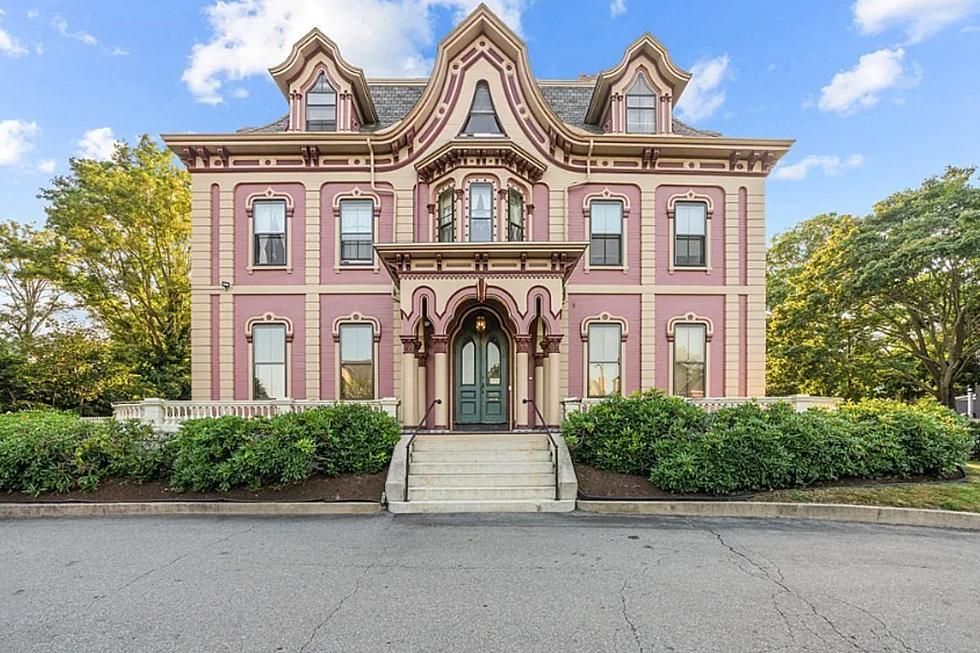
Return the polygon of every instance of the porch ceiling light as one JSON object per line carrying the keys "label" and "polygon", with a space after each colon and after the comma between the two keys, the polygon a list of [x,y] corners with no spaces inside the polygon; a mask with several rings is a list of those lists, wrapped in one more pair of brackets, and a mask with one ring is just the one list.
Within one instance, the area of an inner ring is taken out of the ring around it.
{"label": "porch ceiling light", "polygon": [[475,324],[475,328],[477,332],[481,333],[485,331],[486,327],[486,318],[482,315],[476,316]]}

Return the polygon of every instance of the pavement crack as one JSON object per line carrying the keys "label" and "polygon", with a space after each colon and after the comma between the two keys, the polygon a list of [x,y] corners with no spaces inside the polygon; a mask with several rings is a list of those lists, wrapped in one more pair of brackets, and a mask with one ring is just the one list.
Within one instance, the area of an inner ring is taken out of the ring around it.
{"label": "pavement crack", "polygon": [[323,627],[331,620],[344,604],[360,590],[361,583],[369,571],[373,566],[369,565],[364,568],[362,572],[355,582],[354,587],[345,595],[341,599],[327,615],[314,627],[305,643],[300,647],[300,653],[304,653],[312,644]]}
{"label": "pavement crack", "polygon": [[645,651],[637,628],[629,615],[627,604],[626,591],[629,581],[628,577],[624,581],[620,591],[620,599],[622,615],[632,634],[637,650],[641,653]]}

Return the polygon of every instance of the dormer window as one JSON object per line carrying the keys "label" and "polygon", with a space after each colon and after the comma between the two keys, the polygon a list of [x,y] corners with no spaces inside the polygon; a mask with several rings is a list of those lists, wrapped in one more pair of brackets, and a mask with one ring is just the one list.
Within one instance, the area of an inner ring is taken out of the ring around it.
{"label": "dormer window", "polygon": [[649,134],[656,134],[656,109],[657,95],[641,73],[626,94],[626,120],[628,133]]}
{"label": "dormer window", "polygon": [[496,114],[487,82],[482,80],[477,83],[470,110],[462,131],[463,136],[502,136],[503,132]]}
{"label": "dormer window", "polygon": [[308,91],[306,97],[306,131],[336,131],[337,127],[336,118],[336,92],[327,80],[325,74],[321,72],[315,83]]}

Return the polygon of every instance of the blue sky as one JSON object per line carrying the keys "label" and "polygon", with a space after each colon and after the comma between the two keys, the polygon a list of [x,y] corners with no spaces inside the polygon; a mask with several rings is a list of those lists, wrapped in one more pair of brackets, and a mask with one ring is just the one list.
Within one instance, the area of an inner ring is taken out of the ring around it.
{"label": "blue sky", "polygon": [[[745,2],[641,0],[498,0],[489,3],[527,39],[534,71],[540,78],[567,78],[613,66],[629,43],[646,30],[666,44],[676,64],[696,73],[679,114],[692,124],[733,136],[791,138],[798,141],[768,183],[768,222],[770,235],[823,211],[867,213],[875,201],[943,170],[943,166],[980,164],[980,0],[753,0]],[[290,44],[315,24],[338,42],[346,58],[375,76],[424,75],[432,61],[436,43],[475,3],[471,0],[229,0],[102,0],[95,2],[0,0],[0,198],[0,220],[43,221],[43,204],[34,196],[52,175],[66,172],[68,156],[105,156],[115,138],[134,140],[140,133],[228,131],[269,121],[285,112],[284,100],[264,70],[282,59]]]}

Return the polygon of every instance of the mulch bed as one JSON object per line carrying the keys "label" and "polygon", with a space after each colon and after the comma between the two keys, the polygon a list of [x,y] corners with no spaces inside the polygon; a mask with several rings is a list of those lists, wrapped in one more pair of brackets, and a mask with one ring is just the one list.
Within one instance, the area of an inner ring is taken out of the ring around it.
{"label": "mulch bed", "polygon": [[346,475],[331,477],[316,475],[304,481],[278,489],[266,488],[254,492],[245,487],[232,489],[228,492],[190,492],[180,493],[169,490],[167,481],[154,481],[138,484],[122,480],[108,480],[93,492],[48,493],[35,497],[25,493],[0,493],[0,502],[30,503],[79,502],[169,502],[188,501],[271,502],[318,502],[362,501],[379,502],[383,491],[387,468],[373,475]]}
{"label": "mulch bed", "polygon": [[[580,496],[591,498],[637,500],[749,500],[768,493],[758,492],[720,497],[715,495],[680,495],[671,493],[661,489],[644,476],[625,474],[602,470],[576,462],[574,466],[578,480]],[[960,482],[966,478],[962,472],[952,478],[946,479],[928,476],[916,476],[908,478],[882,478],[874,480],[848,478],[825,482],[815,483],[802,489],[853,487],[876,487],[914,483]]]}

